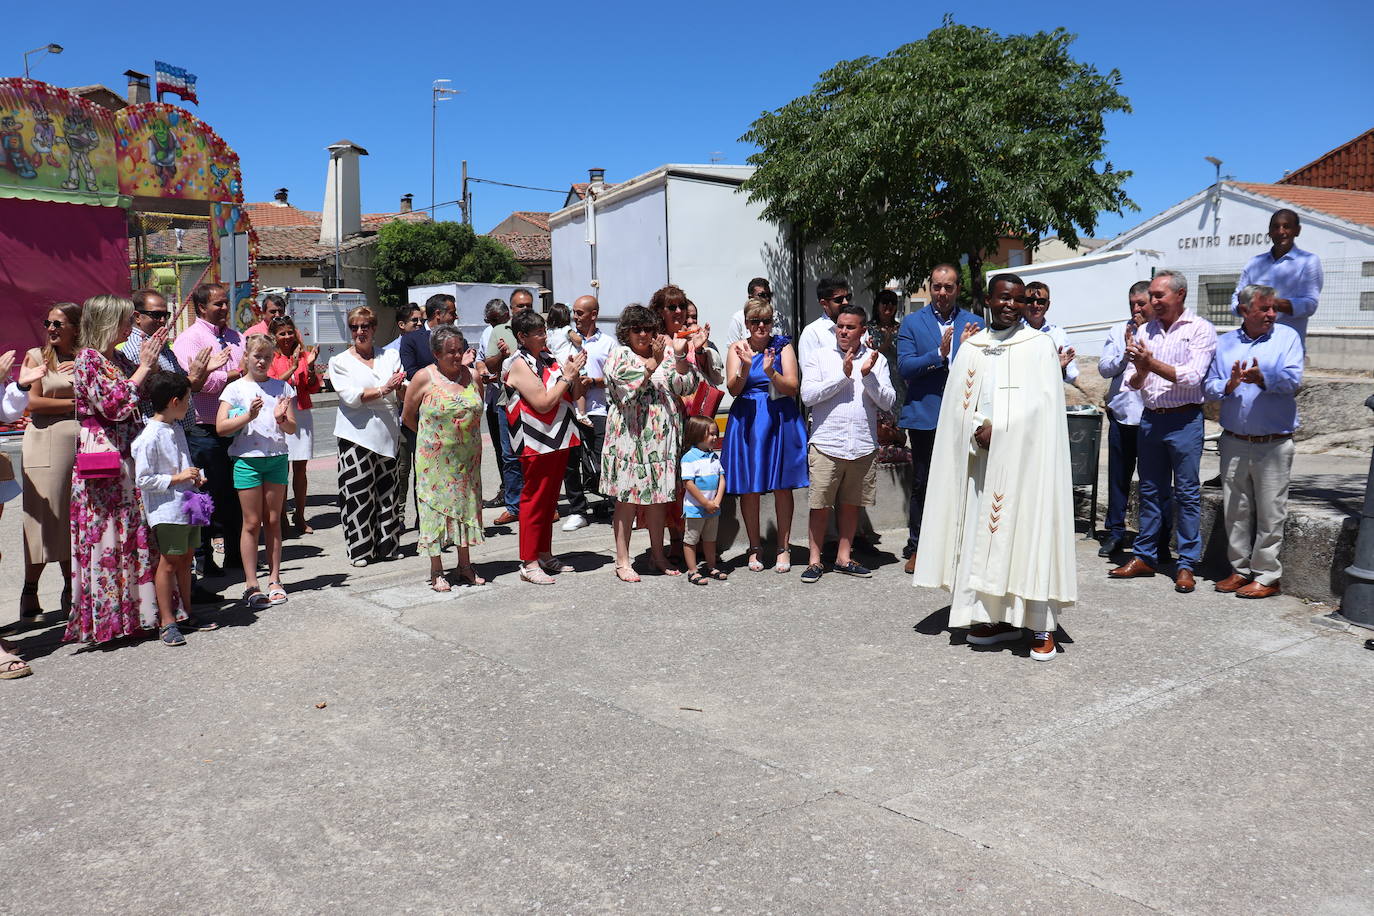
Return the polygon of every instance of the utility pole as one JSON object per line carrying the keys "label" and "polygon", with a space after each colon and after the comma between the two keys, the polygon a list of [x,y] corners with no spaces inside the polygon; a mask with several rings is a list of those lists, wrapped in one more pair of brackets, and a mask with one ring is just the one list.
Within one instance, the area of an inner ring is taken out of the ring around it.
{"label": "utility pole", "polygon": [[461,163],[461,179],[460,208],[462,212],[462,220],[464,225],[471,226],[472,222],[470,207],[471,200],[470,196],[467,170],[468,162],[464,159]]}
{"label": "utility pole", "polygon": [[460,90],[453,89],[441,84],[448,84],[452,80],[444,79],[435,79],[432,85],[431,159],[431,203],[429,209],[430,214],[433,219],[437,203],[435,185],[435,178],[437,146],[437,104],[442,101],[447,101],[449,97],[459,94]]}

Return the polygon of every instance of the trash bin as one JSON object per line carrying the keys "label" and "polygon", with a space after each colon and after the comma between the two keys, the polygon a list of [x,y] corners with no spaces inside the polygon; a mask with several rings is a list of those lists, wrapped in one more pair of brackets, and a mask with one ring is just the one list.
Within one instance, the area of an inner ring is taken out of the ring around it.
{"label": "trash bin", "polygon": [[1100,458],[1100,446],[1103,412],[1089,405],[1067,407],[1066,414],[1070,450],[1072,486],[1090,488],[1088,539],[1094,538],[1096,534],[1096,520]]}

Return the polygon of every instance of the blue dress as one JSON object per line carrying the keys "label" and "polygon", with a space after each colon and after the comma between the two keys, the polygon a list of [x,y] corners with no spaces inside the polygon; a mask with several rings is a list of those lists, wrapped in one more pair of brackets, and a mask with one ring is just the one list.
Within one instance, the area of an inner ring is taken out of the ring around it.
{"label": "blue dress", "polygon": [[[730,409],[720,459],[726,476],[726,492],[733,494],[765,493],[775,490],[809,487],[806,430],[794,397],[769,399],[769,379],[763,371],[763,353],[754,353],[745,387],[734,400]],[[787,340],[775,337],[771,346],[780,353]]]}

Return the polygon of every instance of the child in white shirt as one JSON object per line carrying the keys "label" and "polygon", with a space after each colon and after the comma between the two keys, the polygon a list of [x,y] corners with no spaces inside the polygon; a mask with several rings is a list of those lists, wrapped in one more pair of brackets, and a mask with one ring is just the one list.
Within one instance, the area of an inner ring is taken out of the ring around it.
{"label": "child in white shirt", "polygon": [[[244,342],[244,374],[222,390],[215,429],[220,436],[235,437],[228,450],[233,462],[233,478],[242,509],[240,544],[246,586],[243,599],[255,610],[286,602],[287,595],[280,581],[281,539],[280,520],[289,473],[287,436],[297,431],[293,406],[295,387],[268,374],[276,348],[274,338],[264,334],[249,335]],[[259,586],[256,571],[260,529],[263,533],[269,569],[268,591],[265,596]]]}

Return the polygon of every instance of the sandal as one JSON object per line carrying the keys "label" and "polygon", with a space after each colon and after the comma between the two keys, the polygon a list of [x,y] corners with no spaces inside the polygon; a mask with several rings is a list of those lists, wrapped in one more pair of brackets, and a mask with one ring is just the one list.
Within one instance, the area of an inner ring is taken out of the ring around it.
{"label": "sandal", "polygon": [[457,571],[460,582],[470,586],[481,586],[487,584],[487,580],[477,575],[473,566],[470,564],[466,565],[459,565]]}
{"label": "sandal", "polygon": [[687,574],[687,581],[691,584],[699,586],[705,586],[709,585],[709,581],[705,575],[698,571],[694,571]]}
{"label": "sandal", "polygon": [[177,647],[186,645],[186,640],[178,628],[177,624],[173,623],[168,625],[159,627],[158,631],[160,639],[164,645],[171,647]]}
{"label": "sandal", "polygon": [[267,596],[257,587],[250,587],[245,589],[242,599],[252,610],[261,610],[271,606],[271,603]]}
{"label": "sandal", "polygon": [[287,594],[283,586],[278,582],[269,582],[267,596],[271,605],[278,605],[286,603],[288,599]]}
{"label": "sandal", "polygon": [[12,653],[7,645],[0,643],[0,679],[16,679],[31,675],[33,671],[27,662],[19,656]]}
{"label": "sandal", "polygon": [[654,565],[661,575],[676,577],[682,575],[682,571],[671,563],[661,564],[654,560]]}
{"label": "sandal", "polygon": [[315,533],[313,528],[307,523],[303,514],[294,515],[293,523],[299,534],[306,535]]}
{"label": "sandal", "polygon": [[634,571],[632,566],[625,566],[615,565],[615,574],[620,581],[628,583],[638,583],[642,581],[640,576]]}
{"label": "sandal", "polygon": [[450,592],[452,588],[444,573],[440,573],[431,577],[430,587],[432,591],[440,593]]}
{"label": "sandal", "polygon": [[728,574],[716,567],[712,567],[707,571],[706,575],[718,581],[728,581]]}
{"label": "sandal", "polygon": [[556,584],[556,580],[546,573],[536,564],[533,568],[529,567],[522,567],[519,574],[521,579],[532,584],[541,585],[551,585]]}
{"label": "sandal", "polygon": [[36,582],[32,583],[25,582],[20,595],[19,612],[21,622],[34,622],[44,613],[40,604],[37,592],[38,586]]}
{"label": "sandal", "polygon": [[751,545],[748,549],[748,569],[753,572],[760,572],[765,568],[757,556],[761,549],[760,547]]}
{"label": "sandal", "polygon": [[551,557],[547,560],[541,558],[537,560],[539,568],[544,572],[551,575],[555,575],[565,570],[565,564],[556,557]]}
{"label": "sandal", "polygon": [[219,629],[221,625],[218,621],[204,620],[194,617],[188,616],[176,623],[180,629],[195,631],[203,631],[207,632]]}

